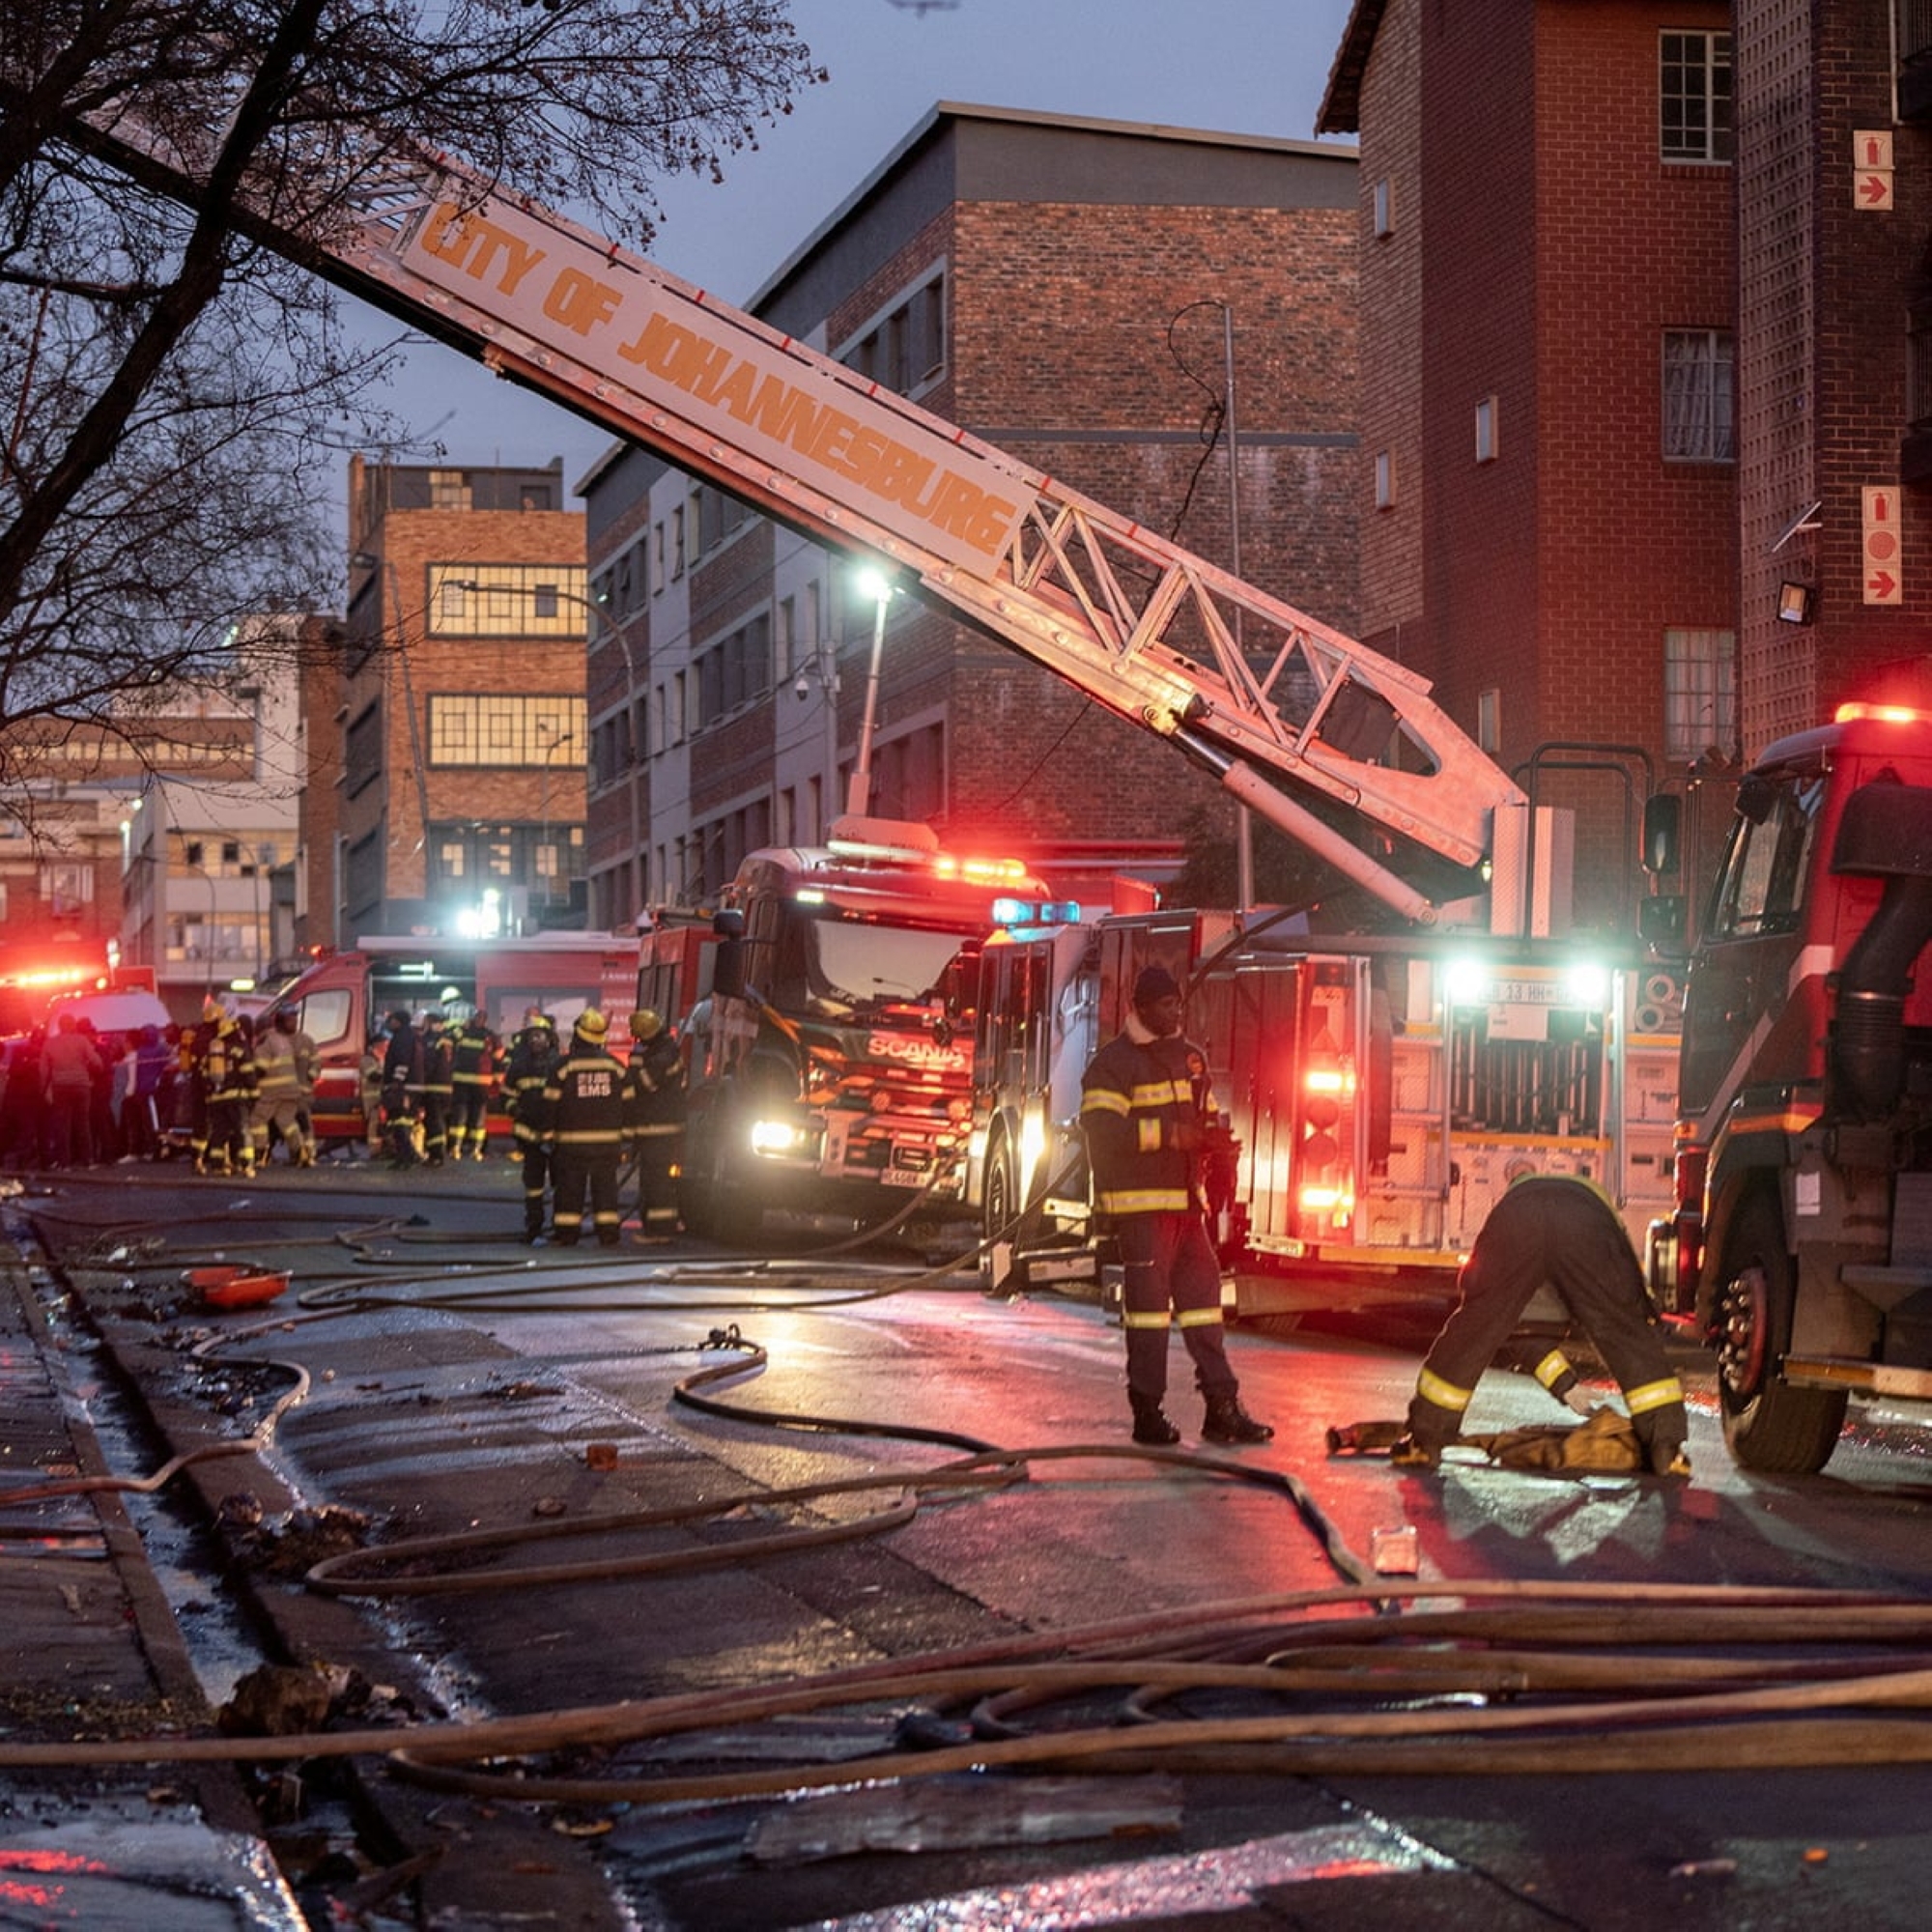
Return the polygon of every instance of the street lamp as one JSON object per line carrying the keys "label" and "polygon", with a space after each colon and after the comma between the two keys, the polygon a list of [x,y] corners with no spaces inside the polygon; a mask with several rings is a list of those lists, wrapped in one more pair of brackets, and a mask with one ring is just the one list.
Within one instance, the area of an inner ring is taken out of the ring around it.
{"label": "street lamp", "polygon": [[545,749],[542,763],[541,809],[542,835],[538,850],[539,874],[544,877],[544,897],[547,904],[555,896],[552,884],[557,871],[551,840],[551,787],[552,760],[556,750],[573,741],[574,733],[568,727],[560,731],[547,719],[540,718],[535,721],[535,729],[540,736],[547,732],[553,734],[552,741]]}
{"label": "street lamp", "polygon": [[857,570],[854,581],[861,592],[874,599],[875,613],[864,709],[854,769],[851,776],[846,808],[849,814],[864,816],[869,811],[871,757],[887,609],[895,590],[891,579],[880,567],[867,565]]}

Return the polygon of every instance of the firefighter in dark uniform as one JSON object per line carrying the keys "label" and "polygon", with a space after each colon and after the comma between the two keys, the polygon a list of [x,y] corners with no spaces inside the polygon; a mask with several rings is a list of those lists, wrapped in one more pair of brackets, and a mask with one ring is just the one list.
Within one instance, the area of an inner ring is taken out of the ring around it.
{"label": "firefighter in dark uniform", "polygon": [[[1634,1252],[1613,1205],[1595,1183],[1581,1177],[1529,1174],[1517,1177],[1490,1213],[1460,1274],[1460,1302],[1428,1352],[1408,1412],[1407,1433],[1391,1450],[1391,1462],[1407,1466],[1435,1466],[1443,1448],[1458,1437],[1479,1377],[1508,1341],[1537,1290],[1548,1282],[1587,1335],[1621,1387],[1632,1423],[1653,1473],[1689,1475],[1684,1390],[1671,1369],[1655,1324]],[[1537,1372],[1546,1386],[1577,1407],[1573,1373],[1559,1355]]]}
{"label": "firefighter in dark uniform", "polygon": [[548,1139],[552,1116],[544,1094],[560,1057],[554,1023],[546,1013],[534,1012],[513,1040],[504,1074],[504,1101],[512,1121],[515,1145],[522,1166],[526,1240],[534,1243],[544,1239],[547,1192],[552,1173]]}
{"label": "firefighter in dark uniform", "polygon": [[252,1176],[256,1166],[251,1122],[257,1092],[258,1069],[246,1030],[238,1018],[224,1014],[201,1055],[201,1072],[207,1098],[207,1144],[203,1158],[197,1161],[197,1172]]}
{"label": "firefighter in dark uniform", "polygon": [[585,1009],[576,1022],[568,1054],[555,1065],[543,1091],[543,1102],[550,1114],[550,1136],[553,1151],[553,1235],[559,1246],[576,1246],[582,1229],[586,1192],[597,1243],[611,1248],[619,1243],[621,1223],[617,1182],[635,1105],[630,1072],[604,1046],[609,1024],[600,1010]]}
{"label": "firefighter in dark uniform", "polygon": [[1126,1029],[1099,1049],[1083,1075],[1081,1122],[1089,1151],[1097,1208],[1113,1227],[1124,1267],[1123,1315],[1134,1441],[1151,1446],[1177,1443],[1180,1433],[1164,1413],[1170,1326],[1179,1323],[1206,1406],[1202,1436],[1212,1443],[1242,1444],[1267,1441],[1275,1432],[1244,1411],[1224,1342],[1219,1264],[1207,1226],[1203,1193],[1207,1167],[1230,1145],[1211,1090],[1204,1052],[1180,1035],[1182,993],[1170,972],[1151,966],[1137,977]]}
{"label": "firefighter in dark uniform", "polygon": [[421,1109],[423,1157],[431,1168],[443,1166],[447,1149],[448,1121],[453,1098],[453,1054],[440,1010],[431,1009],[421,1019],[422,1064]]}
{"label": "firefighter in dark uniform", "polygon": [[629,1063],[634,1092],[633,1146],[638,1165],[639,1222],[645,1237],[668,1237],[679,1232],[676,1181],[685,1118],[685,1069],[681,1046],[657,1010],[645,1009],[633,1013],[629,1025],[634,1044]]}
{"label": "firefighter in dark uniform", "polygon": [[407,1009],[397,1009],[389,1014],[385,1025],[388,1040],[382,1068],[382,1109],[384,1132],[389,1146],[391,1166],[399,1169],[414,1165],[419,1156],[417,1138],[423,1065],[421,1038]]}
{"label": "firefighter in dark uniform", "polygon": [[495,1069],[497,1041],[479,1011],[472,1011],[458,1024],[451,1037],[453,1097],[449,1127],[449,1157],[461,1160],[467,1149],[473,1160],[482,1161],[487,1153],[489,1090]]}

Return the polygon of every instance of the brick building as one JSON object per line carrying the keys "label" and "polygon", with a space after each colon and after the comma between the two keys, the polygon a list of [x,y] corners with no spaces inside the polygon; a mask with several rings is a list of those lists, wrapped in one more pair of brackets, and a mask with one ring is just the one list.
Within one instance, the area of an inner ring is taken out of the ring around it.
{"label": "brick building", "polygon": [[1713,0],[1428,4],[1423,0],[1356,0],[1317,127],[1360,135],[1362,639],[1435,679],[1436,699],[1540,801],[1578,810],[1578,919],[1621,927],[1634,892],[1633,799],[1738,739],[1733,682],[1740,614],[1735,413],[1736,257],[1730,140],[1730,7]]}
{"label": "brick building", "polygon": [[[353,458],[349,475],[350,594],[337,690],[327,715],[339,724],[338,794],[305,829],[304,940],[348,945],[359,934],[582,926],[585,638],[596,622],[585,593],[583,515],[562,509],[561,459],[543,469],[376,466]],[[311,768],[327,769],[321,747],[311,744]],[[312,741],[320,709],[308,711]]]}
{"label": "brick building", "polygon": [[[753,312],[1054,476],[1222,563],[1238,528],[1243,576],[1347,632],[1355,624],[1353,154],[1347,148],[940,104],[753,298]],[[590,639],[592,923],[624,923],[639,901],[702,902],[758,843],[820,838],[850,792],[879,605],[846,563],[640,452],[618,446],[584,480],[594,597],[610,620]],[[886,605],[868,802],[875,814],[929,820],[949,842],[1014,849],[1090,898],[1122,867],[1172,872],[1191,812],[1228,830],[1233,811],[1170,750],[1102,713],[1048,672],[903,597]],[[1226,396],[1230,310],[1240,488],[1231,501],[1225,445],[1203,421]],[[646,875],[626,870],[627,838],[647,824]]]}

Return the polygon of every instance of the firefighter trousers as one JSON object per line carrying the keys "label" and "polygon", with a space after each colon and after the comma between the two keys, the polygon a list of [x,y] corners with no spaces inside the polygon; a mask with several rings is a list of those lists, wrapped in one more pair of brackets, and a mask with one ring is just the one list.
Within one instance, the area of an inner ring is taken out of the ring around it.
{"label": "firefighter trousers", "polygon": [[1569,1180],[1540,1179],[1519,1183],[1502,1197],[1485,1224],[1461,1274],[1461,1299],[1428,1353],[1408,1413],[1409,1435],[1418,1444],[1438,1448],[1458,1436],[1478,1378],[1512,1335],[1538,1288],[1548,1282],[1620,1384],[1639,1440],[1681,1447],[1689,1435],[1683,1392],[1653,1323],[1638,1264],[1614,1211],[1588,1188]]}
{"label": "firefighter trousers", "polygon": [[588,1144],[559,1141],[552,1155],[553,1194],[552,1227],[558,1245],[575,1245],[582,1235],[587,1191],[593,1228],[599,1245],[616,1246],[620,1240],[619,1172],[621,1150],[616,1142]]}
{"label": "firefighter trousers", "polygon": [[1120,1215],[1113,1224],[1124,1270],[1122,1304],[1129,1392],[1158,1405],[1166,1393],[1170,1328],[1177,1324],[1193,1364],[1197,1385],[1204,1397],[1233,1396],[1238,1384],[1227,1358],[1222,1313],[1220,1266],[1200,1211],[1164,1212]]}

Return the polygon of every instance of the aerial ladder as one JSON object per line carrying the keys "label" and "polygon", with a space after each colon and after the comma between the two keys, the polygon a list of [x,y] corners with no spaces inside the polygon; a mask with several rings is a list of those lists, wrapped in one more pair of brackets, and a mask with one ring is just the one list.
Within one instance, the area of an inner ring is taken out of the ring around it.
{"label": "aerial ladder", "polygon": [[[440,156],[353,127],[328,129],[305,166],[340,185],[324,215],[298,226],[276,212],[286,195],[242,185],[236,218],[249,234],[345,289],[832,549],[883,563],[902,585],[1065,680],[1114,715],[1161,735],[1247,807],[1407,919],[1434,924],[1444,901],[1475,895],[1504,815],[1520,825],[1525,795],[1431,699],[1429,680],[633,253]],[[197,206],[220,130],[162,129],[131,107],[98,110],[71,125],[76,141],[137,180]]]}

